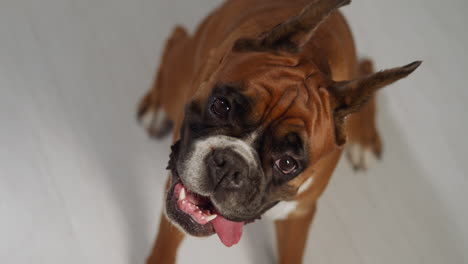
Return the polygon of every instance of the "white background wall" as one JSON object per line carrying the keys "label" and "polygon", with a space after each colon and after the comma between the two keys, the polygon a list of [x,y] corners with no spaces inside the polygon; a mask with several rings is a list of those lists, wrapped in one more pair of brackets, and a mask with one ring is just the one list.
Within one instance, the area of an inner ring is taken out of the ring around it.
{"label": "white background wall", "polygon": [[[191,29],[220,1],[210,0],[183,1],[179,0],[0,0],[0,263],[142,263],[152,244],[159,216],[169,141],[157,142],[148,139],[134,118],[137,101],[150,85],[164,41],[175,23],[182,23]],[[354,174],[345,160],[341,163],[320,205],[307,248],[305,263],[468,263],[468,169],[467,150],[468,120],[466,116],[468,96],[467,79],[468,69],[467,0],[438,1],[434,0],[355,0],[352,5],[343,9],[354,31],[360,54],[372,57],[379,68],[402,65],[417,59],[425,60],[423,65],[410,77],[385,90],[380,98],[379,124],[385,143],[384,161],[373,164],[368,173]],[[259,223],[248,226],[240,245],[230,249],[224,248],[216,238],[185,240],[180,252],[180,263],[271,263],[274,256],[271,223]]]}

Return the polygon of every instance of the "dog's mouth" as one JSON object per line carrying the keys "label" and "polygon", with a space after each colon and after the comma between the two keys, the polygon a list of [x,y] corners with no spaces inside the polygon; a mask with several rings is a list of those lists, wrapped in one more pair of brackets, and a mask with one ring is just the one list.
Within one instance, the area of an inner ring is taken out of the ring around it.
{"label": "dog's mouth", "polygon": [[201,195],[186,187],[177,170],[177,161],[179,157],[179,140],[172,145],[169,163],[167,167],[171,172],[171,185],[167,193],[166,202],[166,212],[169,219],[180,227],[187,233],[194,236],[203,237],[212,235],[216,233],[225,246],[230,247],[238,243],[242,235],[244,225],[251,223],[260,218],[260,215],[252,219],[241,221],[233,221],[229,220],[221,214],[212,201],[211,197]]}
{"label": "dog's mouth", "polygon": [[238,243],[242,235],[244,222],[237,222],[231,221],[219,214],[209,197],[202,196],[192,191],[188,190],[179,178],[176,170],[172,167],[172,185],[167,194],[166,205],[166,212],[170,219],[181,227],[186,232],[195,236],[209,236],[216,233],[225,246],[230,247]]}

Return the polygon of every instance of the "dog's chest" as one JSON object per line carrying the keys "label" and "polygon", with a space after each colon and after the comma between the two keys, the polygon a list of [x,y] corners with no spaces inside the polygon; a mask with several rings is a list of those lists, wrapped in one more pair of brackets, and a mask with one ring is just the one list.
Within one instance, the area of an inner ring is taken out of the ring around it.
{"label": "dog's chest", "polygon": [[273,220],[271,221],[286,219],[289,214],[295,210],[297,206],[297,202],[295,201],[282,201],[272,208],[265,213],[262,217],[262,219],[263,219]]}
{"label": "dog's chest", "polygon": [[[262,218],[270,220],[279,220],[286,219],[290,213],[294,212],[297,208],[298,202],[296,201],[282,201],[272,208],[265,213],[262,217]],[[313,178],[309,178],[302,184],[298,191],[298,195],[305,191],[311,186],[313,182]]]}

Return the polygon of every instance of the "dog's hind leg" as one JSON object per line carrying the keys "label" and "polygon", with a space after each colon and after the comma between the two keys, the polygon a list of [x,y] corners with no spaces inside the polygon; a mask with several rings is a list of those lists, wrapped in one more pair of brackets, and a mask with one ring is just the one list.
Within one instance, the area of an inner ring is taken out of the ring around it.
{"label": "dog's hind leg", "polygon": [[[368,161],[372,153],[376,158],[380,159],[382,154],[382,142],[376,126],[376,100],[375,95],[361,108],[360,112],[350,115],[347,123],[348,141],[346,148],[346,156],[355,170],[366,170],[368,165]],[[372,61],[365,59],[360,62],[359,67],[359,74],[363,76],[374,73]]]}
{"label": "dog's hind leg", "polygon": [[180,78],[174,76],[185,70],[180,67],[180,56],[184,55],[184,47],[190,38],[184,28],[179,26],[174,29],[172,34],[168,39],[165,46],[159,68],[156,74],[153,86],[140,101],[137,112],[137,118],[141,124],[147,131],[150,136],[156,138],[161,138],[169,134],[173,126],[174,119],[173,108],[170,104],[174,105],[174,101],[173,97],[180,91],[181,82]]}

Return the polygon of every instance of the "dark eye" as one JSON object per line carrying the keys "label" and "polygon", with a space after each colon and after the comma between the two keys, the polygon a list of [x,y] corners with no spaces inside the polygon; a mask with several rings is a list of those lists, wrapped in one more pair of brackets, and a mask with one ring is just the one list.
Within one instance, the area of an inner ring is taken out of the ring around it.
{"label": "dark eye", "polygon": [[286,155],[275,161],[275,166],[284,174],[290,174],[296,170],[297,168],[297,163],[295,159],[290,156]]}
{"label": "dark eye", "polygon": [[218,118],[225,119],[227,118],[230,110],[231,110],[231,106],[230,105],[225,99],[221,98],[216,98],[213,102],[210,109]]}

